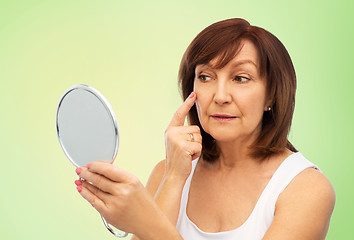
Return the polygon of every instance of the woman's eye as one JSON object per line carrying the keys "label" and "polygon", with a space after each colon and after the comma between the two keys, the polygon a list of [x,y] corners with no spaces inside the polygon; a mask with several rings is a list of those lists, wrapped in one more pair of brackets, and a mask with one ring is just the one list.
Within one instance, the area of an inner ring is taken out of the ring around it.
{"label": "woman's eye", "polygon": [[235,79],[237,82],[244,83],[250,80],[249,78],[241,76],[236,76]]}
{"label": "woman's eye", "polygon": [[199,75],[198,78],[203,81],[207,81],[211,79],[211,77],[204,75]]}

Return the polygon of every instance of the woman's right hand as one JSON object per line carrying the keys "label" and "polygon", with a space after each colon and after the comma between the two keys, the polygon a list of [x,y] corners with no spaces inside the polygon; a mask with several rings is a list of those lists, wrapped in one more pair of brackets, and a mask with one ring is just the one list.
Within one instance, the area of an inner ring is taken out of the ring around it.
{"label": "woman's right hand", "polygon": [[190,174],[192,167],[192,160],[196,159],[201,155],[202,145],[202,138],[199,127],[195,125],[189,126],[183,126],[187,115],[191,108],[194,104],[197,98],[196,94],[192,92],[182,105],[179,108],[175,113],[170,123],[165,132],[165,137],[166,159],[167,161],[165,173],[165,177],[172,177],[177,180],[185,181]]}

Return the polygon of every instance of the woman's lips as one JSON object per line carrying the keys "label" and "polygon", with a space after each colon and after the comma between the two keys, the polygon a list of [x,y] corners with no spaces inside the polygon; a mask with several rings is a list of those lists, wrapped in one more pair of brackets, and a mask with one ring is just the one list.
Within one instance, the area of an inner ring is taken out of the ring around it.
{"label": "woman's lips", "polygon": [[217,121],[222,122],[226,122],[234,120],[238,117],[234,116],[233,116],[225,114],[215,114],[210,116],[212,117],[212,118]]}

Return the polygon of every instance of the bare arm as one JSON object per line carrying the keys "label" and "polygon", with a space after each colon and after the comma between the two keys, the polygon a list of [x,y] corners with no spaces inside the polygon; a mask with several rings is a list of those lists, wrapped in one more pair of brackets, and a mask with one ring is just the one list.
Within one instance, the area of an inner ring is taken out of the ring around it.
{"label": "bare arm", "polygon": [[80,180],[75,183],[78,185],[77,189],[83,198],[84,198],[113,226],[123,231],[134,233],[142,240],[163,240],[167,239],[176,240],[183,240],[176,228],[169,220],[164,213],[156,203],[151,195],[136,177],[132,174],[107,162],[98,161],[87,164],[89,165],[75,169],[80,178],[86,180]]}
{"label": "bare arm", "polygon": [[[154,196],[155,201],[171,222],[172,224],[176,225],[178,217],[180,206],[180,202],[182,194],[182,190],[185,183],[185,179],[183,179],[165,174],[161,180],[158,188]],[[161,164],[166,165],[166,161]]]}
{"label": "bare arm", "polygon": [[[178,216],[180,202],[183,184],[179,189],[177,185],[173,183],[172,178],[167,178],[165,174],[166,164],[166,160],[161,160],[155,167],[152,172],[146,185],[146,190],[150,193],[152,197],[154,197],[157,204],[166,215],[174,226],[176,225]],[[140,240],[136,236],[132,236],[131,240]],[[175,218],[175,222],[170,220]]]}
{"label": "bare arm", "polygon": [[[196,96],[193,92],[175,113],[165,133],[166,159],[158,163],[152,172],[148,181],[146,188],[162,211],[173,226],[176,226],[180,205],[180,201],[184,184],[190,173],[192,168],[192,160],[200,156],[202,145],[201,146],[202,140],[199,127],[197,126],[184,126],[185,119],[190,109],[195,104]],[[193,134],[193,141],[191,141],[191,134]],[[135,236],[132,240],[137,239]]]}
{"label": "bare arm", "polygon": [[334,208],[335,200],[335,192],[329,180],[321,173],[314,169],[310,168],[305,170],[296,177],[288,186],[279,197],[276,205],[275,214],[273,222],[264,236],[263,240],[299,240],[320,240],[325,239],[328,229],[331,216]]}
{"label": "bare arm", "polygon": [[[160,161],[155,167],[151,173],[147,183],[146,186],[147,191],[151,194],[152,197],[154,197],[161,182],[164,175],[165,170],[166,160],[162,160],[164,161]],[[136,235],[132,236],[131,240],[140,240],[135,236]]]}

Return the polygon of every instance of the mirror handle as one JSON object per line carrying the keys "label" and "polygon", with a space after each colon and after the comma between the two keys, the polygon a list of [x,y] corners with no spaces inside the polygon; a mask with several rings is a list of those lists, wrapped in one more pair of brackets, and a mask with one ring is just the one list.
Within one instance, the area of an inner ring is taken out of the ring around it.
{"label": "mirror handle", "polygon": [[129,234],[127,233],[121,234],[114,231],[109,225],[102,215],[101,216],[101,217],[106,228],[115,236],[119,238],[124,238]]}

